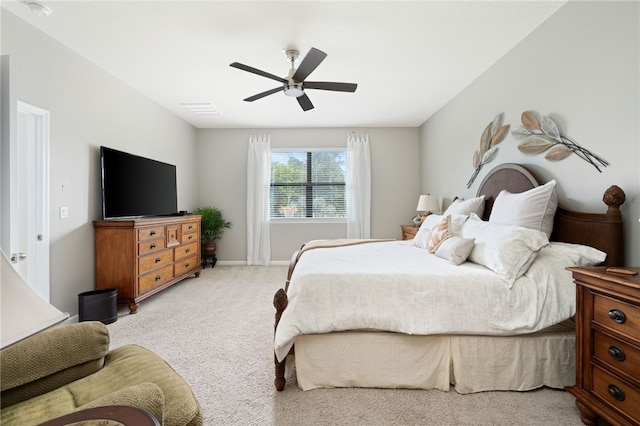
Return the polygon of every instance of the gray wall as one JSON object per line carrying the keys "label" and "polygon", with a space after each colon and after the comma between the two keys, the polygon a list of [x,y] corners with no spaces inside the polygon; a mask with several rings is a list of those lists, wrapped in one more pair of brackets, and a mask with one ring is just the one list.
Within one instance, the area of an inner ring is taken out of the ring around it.
{"label": "gray wall", "polygon": [[[235,224],[218,243],[217,257],[223,263],[246,262],[246,212],[247,152],[250,129],[201,129],[198,134],[200,201],[202,205],[214,205],[222,209],[225,216]],[[368,128],[371,149],[372,185],[371,225],[372,238],[401,238],[399,225],[408,223],[415,213],[419,192],[419,137],[417,128]],[[288,262],[293,252],[305,242],[313,239],[346,238],[346,224],[310,222],[298,223],[280,223],[271,223],[271,258],[273,262]],[[272,149],[283,148],[345,148],[348,129],[265,129],[271,136]]]}
{"label": "gray wall", "polygon": [[[3,9],[2,14],[2,54],[10,55],[16,64],[18,99],[51,112],[50,166],[51,232],[50,240],[51,288],[51,303],[61,310],[73,314],[77,313],[77,293],[94,289],[94,242],[92,221],[101,218],[99,157],[99,146],[104,145],[178,165],[178,200],[180,209],[191,210],[196,204],[198,185],[194,168],[197,153],[194,128],[67,48]],[[69,219],[60,219],[57,213],[60,206],[69,206]]]}
{"label": "gray wall", "polygon": [[[406,224],[415,213],[418,194],[431,192],[446,200],[454,196],[471,197],[487,171],[501,162],[516,162],[528,165],[544,179],[557,178],[561,202],[567,207],[598,212],[603,210],[602,192],[613,183],[623,187],[628,197],[623,209],[629,264],[640,265],[640,189],[639,32],[638,2],[570,2],[419,128],[363,128],[370,134],[372,161],[372,238],[400,238],[399,224]],[[175,164],[178,169],[179,209],[188,210],[207,204],[218,205],[235,224],[218,243],[220,262],[241,263],[246,261],[246,163],[248,138],[252,129],[221,129],[197,130],[65,47],[3,10],[2,15],[2,52],[17,60],[18,99],[51,111],[51,295],[53,305],[72,314],[77,312],[77,293],[94,288],[93,232],[92,221],[100,217],[98,146],[105,145]],[[525,156],[516,149],[519,140],[510,135],[502,142],[497,158],[484,168],[472,188],[464,186],[472,172],[472,153],[477,148],[482,130],[498,112],[505,112],[505,122],[515,127],[526,109],[554,117],[566,134],[612,163],[601,173],[575,155],[555,164],[538,156]],[[345,236],[345,224],[272,224],[272,261],[288,261],[293,251],[309,239]],[[345,147],[347,129],[269,129],[273,148]],[[70,218],[60,220],[56,214],[60,205],[69,206]]]}
{"label": "gray wall", "polygon": [[[558,181],[559,199],[565,207],[582,211],[605,212],[607,207],[602,203],[603,192],[614,183],[626,191],[626,202],[622,208],[625,225],[627,265],[640,265],[640,143],[639,2],[569,2],[443,108],[423,124],[420,130],[421,144],[421,187],[448,198],[455,196],[469,197],[474,195],[481,180],[492,167],[505,162],[521,163],[530,167],[544,180],[554,178]],[[472,187],[467,190],[466,183],[473,171],[472,154],[478,147],[482,131],[498,112],[504,112],[504,123],[519,127],[521,113],[528,110],[551,116],[565,134],[584,147],[609,161],[610,165],[600,173],[591,165],[574,155],[558,162],[546,161],[542,155],[524,155],[516,148],[521,138],[510,135],[500,144],[497,158],[484,167]]]}

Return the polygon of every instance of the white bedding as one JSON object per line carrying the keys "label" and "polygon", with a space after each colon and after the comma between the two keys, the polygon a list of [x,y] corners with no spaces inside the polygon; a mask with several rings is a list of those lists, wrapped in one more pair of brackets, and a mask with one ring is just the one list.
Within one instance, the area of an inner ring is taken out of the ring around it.
{"label": "white bedding", "polygon": [[340,247],[314,249],[306,252],[300,258],[293,272],[288,289],[288,305],[283,313],[275,333],[275,352],[279,362],[285,357],[299,335],[351,330],[378,330],[420,335],[441,334],[512,335],[534,332],[568,319],[575,314],[575,288],[570,273],[563,268],[570,266],[566,259],[549,249],[542,249],[526,274],[516,280],[511,289],[498,275],[485,267],[469,262],[456,266],[447,261],[414,246],[411,241],[387,241]]}

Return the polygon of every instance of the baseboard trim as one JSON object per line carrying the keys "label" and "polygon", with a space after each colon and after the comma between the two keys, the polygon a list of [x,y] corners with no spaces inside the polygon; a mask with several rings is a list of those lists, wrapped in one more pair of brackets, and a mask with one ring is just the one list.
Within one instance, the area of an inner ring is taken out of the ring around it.
{"label": "baseboard trim", "polygon": [[[232,266],[240,266],[247,265],[247,261],[222,261],[218,260],[215,265]],[[269,265],[270,266],[286,266],[290,264],[290,260],[280,260],[278,261],[271,261]]]}

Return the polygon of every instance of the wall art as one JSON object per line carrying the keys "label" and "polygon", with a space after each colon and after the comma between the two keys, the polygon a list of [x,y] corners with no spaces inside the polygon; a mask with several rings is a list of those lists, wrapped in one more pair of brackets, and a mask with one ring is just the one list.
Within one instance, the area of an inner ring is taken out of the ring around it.
{"label": "wall art", "polygon": [[498,150],[497,144],[501,142],[508,133],[509,125],[502,125],[503,113],[501,112],[494,118],[492,122],[487,125],[482,134],[480,141],[480,148],[473,153],[473,163],[474,171],[471,177],[467,183],[467,188],[470,188],[483,166],[493,160],[497,154]]}
{"label": "wall art", "polygon": [[574,153],[584,160],[591,164],[601,173],[600,166],[605,167],[609,165],[607,161],[579,145],[567,136],[561,134],[555,122],[548,116],[543,116],[540,122],[533,113],[529,111],[524,111],[521,116],[522,126],[516,128],[512,131],[512,135],[517,136],[524,136],[525,138],[517,147],[522,153],[531,155],[546,152],[544,158],[550,161],[559,161]]}

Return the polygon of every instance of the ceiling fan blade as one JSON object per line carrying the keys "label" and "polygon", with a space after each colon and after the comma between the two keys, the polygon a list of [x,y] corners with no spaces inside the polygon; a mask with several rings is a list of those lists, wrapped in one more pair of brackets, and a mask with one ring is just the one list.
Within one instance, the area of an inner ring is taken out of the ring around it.
{"label": "ceiling fan blade", "polygon": [[284,90],[284,86],[283,86],[276,88],[260,93],[244,99],[244,101],[251,102],[260,99],[264,97]]}
{"label": "ceiling fan blade", "polygon": [[306,94],[302,94],[304,95],[297,97],[298,102],[301,107],[304,111],[307,111],[314,108],[313,104],[312,103]]}
{"label": "ceiling fan blade", "polygon": [[230,66],[235,68],[259,75],[265,77],[284,83],[288,81],[281,77],[275,75],[255,68],[236,62],[230,64]]}
{"label": "ceiling fan blade", "polygon": [[329,82],[304,82],[302,86],[306,89],[315,89],[335,91],[348,92],[355,92],[357,88],[357,84],[353,83]]}
{"label": "ceiling fan blade", "polygon": [[301,82],[316,69],[321,62],[326,58],[327,54],[320,50],[312,47],[305,57],[303,59],[292,77],[294,81]]}

